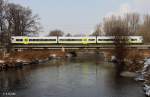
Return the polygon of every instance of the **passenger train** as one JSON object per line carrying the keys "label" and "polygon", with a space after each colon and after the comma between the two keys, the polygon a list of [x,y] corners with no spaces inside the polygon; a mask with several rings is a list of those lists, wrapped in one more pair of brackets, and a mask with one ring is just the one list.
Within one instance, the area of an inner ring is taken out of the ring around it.
{"label": "passenger train", "polygon": [[[47,37],[35,37],[19,36],[12,36],[11,39],[11,43],[14,44],[113,44],[114,42],[114,38],[115,40],[114,36],[99,36],[95,37],[97,36],[80,37],[57,37],[53,36]],[[141,36],[128,36],[127,39],[127,43],[130,44],[142,44],[143,42],[143,37]]]}

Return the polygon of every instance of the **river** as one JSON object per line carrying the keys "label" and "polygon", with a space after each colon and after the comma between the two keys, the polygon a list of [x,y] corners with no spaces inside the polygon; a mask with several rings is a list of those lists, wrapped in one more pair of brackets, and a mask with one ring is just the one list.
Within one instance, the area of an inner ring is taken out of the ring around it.
{"label": "river", "polygon": [[145,97],[142,90],[141,85],[140,83],[133,80],[133,78],[119,78],[115,76],[115,69],[113,64],[99,60],[92,60],[95,58],[91,57],[87,59],[85,58],[81,58],[59,59],[54,59],[48,62],[36,65],[28,66],[23,67],[22,69],[3,71],[0,72],[0,97]]}

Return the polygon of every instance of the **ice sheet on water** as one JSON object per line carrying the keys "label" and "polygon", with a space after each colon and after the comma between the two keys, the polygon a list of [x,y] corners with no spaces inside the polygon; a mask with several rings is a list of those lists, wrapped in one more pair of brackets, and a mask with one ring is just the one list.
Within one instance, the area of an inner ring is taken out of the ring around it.
{"label": "ice sheet on water", "polygon": [[143,70],[142,69],[143,72],[147,70],[148,67],[149,69],[150,63],[150,58],[146,59],[143,60],[145,60]]}
{"label": "ice sheet on water", "polygon": [[150,58],[146,59],[145,60],[144,65],[150,65]]}

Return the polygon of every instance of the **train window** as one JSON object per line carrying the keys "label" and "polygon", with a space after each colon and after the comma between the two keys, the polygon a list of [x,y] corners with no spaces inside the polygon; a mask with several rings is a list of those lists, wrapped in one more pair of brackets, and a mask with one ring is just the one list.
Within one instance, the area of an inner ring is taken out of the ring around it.
{"label": "train window", "polygon": [[16,39],[16,41],[23,41],[23,39]]}
{"label": "train window", "polygon": [[29,39],[29,41],[39,41],[39,39]]}
{"label": "train window", "polygon": [[67,41],[67,39],[60,39],[60,41]]}
{"label": "train window", "polygon": [[34,41],[34,39],[29,39],[29,41]]}
{"label": "train window", "polygon": [[58,41],[82,41],[82,39],[61,39]]}
{"label": "train window", "polygon": [[128,41],[128,39],[121,39],[118,38],[114,39],[114,41]]}
{"label": "train window", "polygon": [[41,41],[48,41],[48,39],[41,39]]}
{"label": "train window", "polygon": [[113,41],[113,39],[98,39],[98,41]]}
{"label": "train window", "polygon": [[29,41],[56,41],[56,39],[29,39]]}
{"label": "train window", "polygon": [[40,41],[56,41],[56,39],[40,39]]}
{"label": "train window", "polygon": [[103,39],[98,39],[98,41],[103,41]]}
{"label": "train window", "polygon": [[56,39],[47,39],[47,41],[56,41]]}
{"label": "train window", "polygon": [[61,39],[58,41],[65,41],[67,40]]}
{"label": "train window", "polygon": [[105,41],[102,39],[98,39],[98,41]]}
{"label": "train window", "polygon": [[37,41],[47,41],[47,39],[37,39]]}
{"label": "train window", "polygon": [[29,41],[34,41],[31,39],[29,39]]}
{"label": "train window", "polygon": [[107,39],[104,41],[114,41],[114,39]]}
{"label": "train window", "polygon": [[82,39],[74,39],[71,41],[82,41]]}
{"label": "train window", "polygon": [[47,41],[47,39],[39,39],[39,41]]}
{"label": "train window", "polygon": [[89,41],[95,41],[95,39],[89,39]]}
{"label": "train window", "polygon": [[137,39],[131,39],[131,41],[137,41]]}

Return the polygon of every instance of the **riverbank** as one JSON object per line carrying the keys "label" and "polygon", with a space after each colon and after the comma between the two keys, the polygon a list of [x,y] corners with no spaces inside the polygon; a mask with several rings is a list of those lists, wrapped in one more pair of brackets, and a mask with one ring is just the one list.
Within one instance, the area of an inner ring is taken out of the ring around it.
{"label": "riverbank", "polygon": [[38,63],[47,61],[51,59],[52,58],[61,58],[59,57],[63,58],[65,55],[65,53],[61,51],[44,50],[27,50],[25,51],[17,51],[5,54],[5,55],[1,53],[0,56],[0,70],[5,70],[9,68],[12,68],[21,67],[25,65],[34,64],[38,64]]}
{"label": "riverbank", "polygon": [[136,79],[138,81],[143,81],[143,89],[145,93],[145,95],[148,95],[146,96],[150,97],[150,58],[145,58],[144,61],[144,65],[142,69],[143,70],[141,70],[138,72],[139,74]]}
{"label": "riverbank", "polygon": [[[0,67],[7,67],[7,66],[11,68],[12,67],[16,67],[20,65],[18,64],[25,64],[36,63],[48,60],[52,58],[60,58],[71,57],[72,55],[76,56],[76,53],[72,52],[70,53],[73,55],[67,54],[67,52],[59,50],[60,51],[54,50],[48,50],[50,49],[42,50],[32,50],[34,49],[30,50],[16,51],[15,51],[5,54],[4,55],[1,51],[0,54]],[[127,71],[131,72],[135,72],[139,70],[143,67],[143,62],[139,63],[140,60],[144,58],[142,54],[141,52],[141,54],[137,53],[139,51],[133,51],[132,49],[128,55],[127,60],[126,58],[126,63],[127,63],[124,69]]]}
{"label": "riverbank", "polygon": [[[134,77],[136,81],[138,81],[142,82],[143,90],[146,96],[149,97],[150,97],[150,58],[148,57],[146,57],[137,53],[132,53],[132,56],[130,56],[129,60],[125,60],[126,66],[125,64],[124,72],[121,73],[122,76],[130,77]],[[136,55],[133,55],[134,54]]]}

